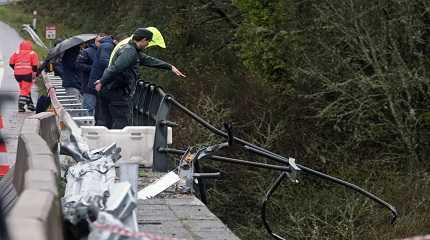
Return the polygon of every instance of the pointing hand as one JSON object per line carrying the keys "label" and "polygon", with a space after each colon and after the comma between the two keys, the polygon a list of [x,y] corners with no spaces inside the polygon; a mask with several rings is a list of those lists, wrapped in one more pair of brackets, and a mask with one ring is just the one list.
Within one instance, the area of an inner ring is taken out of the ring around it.
{"label": "pointing hand", "polygon": [[178,76],[182,77],[186,77],[186,75],[185,75],[174,66],[172,64],[172,72],[173,72]]}

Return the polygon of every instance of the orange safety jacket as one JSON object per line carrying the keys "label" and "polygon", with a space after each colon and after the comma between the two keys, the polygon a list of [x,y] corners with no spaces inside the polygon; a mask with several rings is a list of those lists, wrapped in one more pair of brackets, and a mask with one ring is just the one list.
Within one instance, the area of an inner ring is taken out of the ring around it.
{"label": "orange safety jacket", "polygon": [[35,53],[32,49],[32,43],[29,41],[25,40],[21,42],[19,50],[12,54],[9,60],[9,64],[13,67],[15,76],[16,75],[31,75],[35,68],[37,71],[38,62],[39,62],[37,53]]}

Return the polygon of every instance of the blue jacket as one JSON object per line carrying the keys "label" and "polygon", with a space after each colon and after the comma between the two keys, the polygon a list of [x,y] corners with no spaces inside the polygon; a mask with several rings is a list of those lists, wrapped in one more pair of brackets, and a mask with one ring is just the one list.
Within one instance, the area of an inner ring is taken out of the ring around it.
{"label": "blue jacket", "polygon": [[64,76],[64,68],[61,62],[58,62],[53,64],[54,68],[54,71],[55,75],[61,77],[63,80]]}
{"label": "blue jacket", "polygon": [[96,54],[95,59],[92,66],[88,83],[88,88],[93,89],[95,90],[95,86],[94,83],[102,77],[104,70],[108,67],[109,63],[110,56],[113,50],[114,46],[113,39],[111,36],[108,36],[103,38],[100,42],[101,43],[97,50]]}
{"label": "blue jacket", "polygon": [[77,46],[65,51],[65,52],[62,59],[63,73],[63,84],[62,84],[64,88],[75,88],[80,89],[81,87],[81,83],[79,75],[79,71],[76,67],[76,59],[78,55],[80,50],[79,46]]}
{"label": "blue jacket", "polygon": [[90,46],[86,48],[81,50],[80,53],[77,58],[76,62],[76,66],[80,72],[81,82],[81,90],[83,93],[96,94],[96,90],[88,88],[88,83],[91,70],[93,64],[96,56],[97,49],[95,45],[96,44],[91,44]]}

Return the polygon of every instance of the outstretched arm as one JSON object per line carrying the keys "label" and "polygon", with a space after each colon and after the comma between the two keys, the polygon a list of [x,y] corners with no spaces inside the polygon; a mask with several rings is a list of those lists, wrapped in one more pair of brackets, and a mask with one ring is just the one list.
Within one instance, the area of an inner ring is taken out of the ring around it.
{"label": "outstretched arm", "polygon": [[174,72],[177,76],[182,77],[186,77],[186,75],[184,74],[174,66],[172,64],[172,72]]}
{"label": "outstretched arm", "polygon": [[185,75],[174,66],[168,63],[154,57],[149,56],[145,54],[140,54],[140,64],[145,66],[162,69],[170,70],[176,74],[178,76],[182,77],[186,77]]}

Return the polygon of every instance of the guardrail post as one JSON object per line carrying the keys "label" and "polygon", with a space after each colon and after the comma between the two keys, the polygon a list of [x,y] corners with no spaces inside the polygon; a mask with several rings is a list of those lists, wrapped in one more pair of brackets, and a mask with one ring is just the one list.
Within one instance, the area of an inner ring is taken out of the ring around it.
{"label": "guardrail post", "polygon": [[153,91],[151,91],[153,85],[149,83],[145,83],[144,88],[143,95],[144,95],[140,105],[141,120],[139,125],[144,126],[150,126],[151,124],[147,115],[150,103],[152,99]]}
{"label": "guardrail post", "polygon": [[132,125],[139,126],[156,126],[153,151],[153,170],[160,172],[167,172],[169,168],[169,157],[167,153],[158,151],[159,148],[166,148],[169,141],[169,128],[177,126],[177,124],[168,120],[167,119],[171,105],[169,100],[170,96],[165,93],[162,88],[148,82],[139,81],[136,86],[135,90],[132,97],[132,106],[131,110],[132,118]]}
{"label": "guardrail post", "polygon": [[132,106],[130,111],[131,115],[131,125],[134,126],[139,126],[140,124],[140,120],[143,110],[143,108],[141,111],[141,104],[145,97],[145,82],[143,81],[139,81],[136,85],[135,90],[132,95]]}
{"label": "guardrail post", "polygon": [[[147,94],[143,105],[144,111],[143,125],[146,126],[154,126],[156,123],[156,121],[154,109],[154,105],[158,107],[159,103],[159,101],[157,104],[156,97],[157,99],[156,85],[152,84],[149,84],[148,87]],[[151,112],[152,109],[152,114]]]}
{"label": "guardrail post", "polygon": [[153,151],[153,171],[163,172],[167,172],[169,168],[169,157],[167,153],[158,151],[160,147],[161,148],[167,148],[168,142],[168,128],[169,126],[167,118],[170,110],[171,105],[168,100],[170,96],[165,94],[161,88],[157,88],[156,92],[157,98],[161,98],[158,108],[155,115],[155,125],[156,127]]}
{"label": "guardrail post", "polygon": [[150,119],[149,108],[153,99],[153,95],[155,94],[155,85],[148,82],[141,81],[136,85],[136,90],[133,94],[132,101],[132,106],[131,110],[132,118],[131,116],[132,125],[137,126],[153,126],[155,123],[155,119]]}

